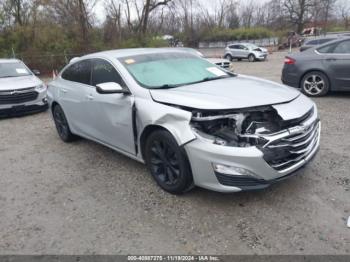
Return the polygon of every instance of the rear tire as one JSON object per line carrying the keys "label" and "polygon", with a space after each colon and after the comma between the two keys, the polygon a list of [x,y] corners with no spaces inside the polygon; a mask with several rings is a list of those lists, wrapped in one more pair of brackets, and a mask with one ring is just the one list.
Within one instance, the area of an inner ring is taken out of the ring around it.
{"label": "rear tire", "polygon": [[194,186],[192,174],[189,162],[185,150],[181,147],[179,147],[176,141],[170,133],[164,130],[159,130],[152,133],[148,138],[145,145],[145,159],[150,172],[157,183],[162,189],[172,194],[182,194],[191,190]]}
{"label": "rear tire", "polygon": [[68,122],[65,115],[63,110],[60,105],[55,105],[53,109],[53,116],[56,128],[59,135],[62,140],[67,143],[74,141],[78,138],[78,137],[71,132],[69,127]]}
{"label": "rear tire", "polygon": [[308,96],[311,97],[319,97],[324,96],[329,92],[330,88],[330,84],[329,80],[327,76],[321,72],[315,71],[313,71],[306,74],[301,81],[300,87],[303,93]]}
{"label": "rear tire", "polygon": [[251,53],[248,57],[248,61],[251,62],[255,62],[256,59],[254,55],[252,54]]}

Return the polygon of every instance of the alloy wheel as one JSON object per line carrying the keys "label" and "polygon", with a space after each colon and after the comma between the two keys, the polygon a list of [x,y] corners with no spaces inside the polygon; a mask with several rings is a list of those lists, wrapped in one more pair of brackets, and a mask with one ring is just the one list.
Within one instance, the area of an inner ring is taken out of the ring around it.
{"label": "alloy wheel", "polygon": [[323,78],[321,76],[315,74],[308,76],[305,80],[303,86],[306,93],[312,96],[315,96],[321,94],[323,91],[325,86],[325,82]]}
{"label": "alloy wheel", "polygon": [[55,123],[57,130],[58,133],[61,138],[66,139],[69,134],[69,129],[68,124],[64,115],[63,111],[59,108],[55,108],[54,113],[54,117]]}
{"label": "alloy wheel", "polygon": [[150,166],[153,174],[160,182],[170,186],[177,183],[180,176],[180,165],[175,150],[173,150],[170,144],[163,140],[159,139],[160,140],[154,140],[151,146]]}

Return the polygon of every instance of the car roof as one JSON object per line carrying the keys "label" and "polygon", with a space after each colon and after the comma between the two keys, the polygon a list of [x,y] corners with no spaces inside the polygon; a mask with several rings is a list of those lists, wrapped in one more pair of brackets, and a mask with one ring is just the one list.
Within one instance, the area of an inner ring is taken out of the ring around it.
{"label": "car roof", "polygon": [[132,56],[142,55],[146,54],[165,53],[174,52],[188,53],[188,50],[184,50],[175,48],[133,48],[129,49],[120,49],[107,51],[99,52],[83,56],[78,60],[83,59],[98,57],[102,57],[109,58],[113,57],[114,58],[120,58]]}
{"label": "car roof", "polygon": [[325,46],[335,43],[340,42],[346,40],[350,40],[350,37],[343,37],[339,38],[336,38],[336,39],[325,43],[314,47],[310,49],[312,50],[320,48],[324,46]]}
{"label": "car roof", "polygon": [[21,62],[20,60],[16,59],[0,59],[0,63],[8,63]]}
{"label": "car roof", "polygon": [[327,40],[329,39],[330,41],[334,40],[339,39],[338,37],[334,36],[331,36],[327,37],[323,37],[317,38],[307,39],[306,44],[312,41],[318,41]]}

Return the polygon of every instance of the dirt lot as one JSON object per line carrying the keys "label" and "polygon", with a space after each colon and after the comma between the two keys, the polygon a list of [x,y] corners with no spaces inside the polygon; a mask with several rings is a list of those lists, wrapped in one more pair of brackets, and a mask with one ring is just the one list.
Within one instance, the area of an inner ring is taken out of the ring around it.
{"label": "dirt lot", "polygon": [[[204,254],[350,254],[350,232],[345,221],[350,214],[350,113],[350,94],[343,93],[316,100],[323,121],[322,148],[315,160],[304,169],[299,171],[299,175],[263,191],[226,195],[197,189],[186,195],[179,197],[166,194],[156,186],[144,166],[93,142],[81,140],[72,144],[65,144],[60,141],[48,113],[44,113],[20,118],[0,120],[0,254],[156,254]],[[245,62],[234,62],[235,72],[259,76],[279,82],[284,53],[276,53],[266,62],[251,63]]]}

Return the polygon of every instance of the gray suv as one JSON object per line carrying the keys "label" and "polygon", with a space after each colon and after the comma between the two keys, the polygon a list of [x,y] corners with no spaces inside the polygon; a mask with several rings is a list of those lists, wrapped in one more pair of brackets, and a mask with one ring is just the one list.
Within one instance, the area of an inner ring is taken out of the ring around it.
{"label": "gray suv", "polygon": [[47,91],[46,86],[22,61],[15,59],[0,59],[0,116],[14,116],[43,111],[48,109],[48,104],[46,96]]}
{"label": "gray suv", "polygon": [[273,82],[252,77],[233,74],[187,51],[163,49],[125,49],[92,54],[76,59],[65,67],[56,79],[49,84],[48,95],[52,114],[59,135],[64,142],[71,142],[78,136],[92,140],[111,148],[133,159],[146,164],[158,185],[168,192],[176,194],[183,193],[196,186],[222,192],[235,192],[265,188],[272,184],[289,177],[311,160],[319,148],[321,127],[316,106],[311,100],[296,90]]}

